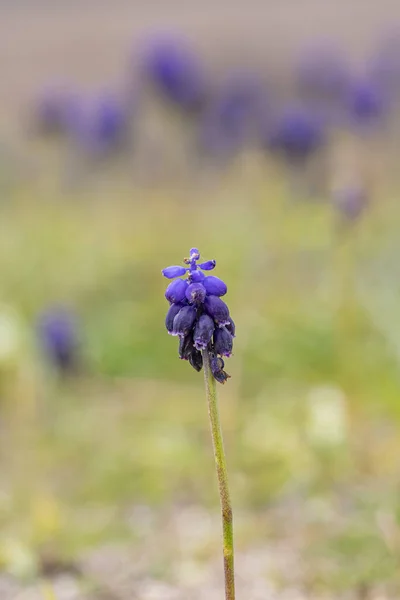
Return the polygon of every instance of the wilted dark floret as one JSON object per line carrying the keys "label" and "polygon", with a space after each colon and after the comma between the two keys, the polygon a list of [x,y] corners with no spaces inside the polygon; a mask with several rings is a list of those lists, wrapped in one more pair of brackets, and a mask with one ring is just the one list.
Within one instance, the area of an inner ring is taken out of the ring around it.
{"label": "wilted dark floret", "polygon": [[204,279],[203,283],[208,295],[221,296],[225,295],[227,291],[227,286],[222,280],[217,277],[213,276],[208,276]]}
{"label": "wilted dark floret", "polygon": [[232,336],[229,332],[225,327],[217,328],[214,333],[214,349],[217,354],[228,357],[231,355],[232,351],[233,344],[233,340]]}
{"label": "wilted dark floret", "polygon": [[194,347],[189,357],[189,361],[192,367],[197,371],[201,371],[203,364],[203,360],[201,352],[195,348]]}
{"label": "wilted dark floret", "polygon": [[189,358],[191,354],[194,347],[193,342],[192,332],[191,332],[186,335],[181,337],[180,338],[179,343],[179,347],[178,351],[179,353],[179,357],[184,360],[189,360]]}
{"label": "wilted dark floret", "polygon": [[171,304],[166,316],[165,323],[167,331],[171,334],[173,330],[173,324],[175,316],[176,316],[184,305],[181,303],[177,303],[179,304]]}
{"label": "wilted dark floret", "polygon": [[181,337],[187,335],[193,327],[197,314],[197,309],[193,306],[184,306],[174,318],[173,326],[172,335],[177,335]]}
{"label": "wilted dark floret", "polygon": [[224,384],[230,376],[224,370],[224,363],[223,359],[212,354],[210,354],[210,364],[212,373],[215,379],[220,383]]}
{"label": "wilted dark floret", "polygon": [[232,336],[233,337],[235,337],[235,324],[231,317],[230,318],[230,322],[224,326],[226,327],[226,328]]}
{"label": "wilted dark floret", "polygon": [[206,290],[202,284],[203,283],[192,283],[187,287],[186,292],[186,298],[189,302],[189,303],[198,305],[202,304],[205,298],[206,294]]}
{"label": "wilted dark floret", "polygon": [[207,314],[201,315],[196,324],[193,337],[195,346],[198,350],[202,350],[207,347],[212,337],[214,331],[215,325],[213,319]]}
{"label": "wilted dark floret", "polygon": [[225,325],[229,323],[229,310],[227,306],[219,297],[212,295],[206,296],[204,304],[207,312],[217,323],[221,326]]}
{"label": "wilted dark floret", "polygon": [[186,300],[186,296],[185,296],[188,285],[187,281],[181,279],[177,279],[169,284],[165,292],[165,296],[167,300],[171,303],[178,303]]}

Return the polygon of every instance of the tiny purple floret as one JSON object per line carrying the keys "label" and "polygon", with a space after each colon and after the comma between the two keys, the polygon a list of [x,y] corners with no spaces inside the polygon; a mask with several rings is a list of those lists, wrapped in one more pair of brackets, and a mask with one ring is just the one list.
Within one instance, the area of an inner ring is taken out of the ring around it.
{"label": "tiny purple floret", "polygon": [[219,297],[212,295],[206,296],[204,304],[207,312],[216,322],[219,326],[223,326],[229,324],[229,310],[227,306]]}
{"label": "tiny purple floret", "polygon": [[215,326],[213,319],[207,314],[203,314],[199,319],[195,327],[194,334],[194,345],[198,350],[202,350],[206,349],[208,345],[211,340],[214,330]]}
{"label": "tiny purple floret", "polygon": [[212,270],[214,269],[216,265],[216,261],[215,260],[211,260],[200,264],[198,266],[200,269],[208,271],[208,270]]}
{"label": "tiny purple floret", "polygon": [[182,337],[186,336],[190,331],[194,324],[197,314],[197,309],[193,306],[184,306],[174,318],[173,326],[172,335]]}
{"label": "tiny purple floret", "polygon": [[205,288],[208,295],[221,296],[225,295],[227,291],[227,287],[225,283],[219,278],[214,276],[207,276],[203,282]]}
{"label": "tiny purple floret", "polygon": [[169,334],[172,334],[173,328],[173,324],[175,316],[176,316],[184,305],[181,303],[177,303],[179,304],[171,304],[171,305],[167,313],[165,321],[166,328]]}
{"label": "tiny purple floret", "polygon": [[169,279],[171,279],[185,275],[187,268],[180,266],[171,266],[162,270],[162,272],[163,276]]}
{"label": "tiny purple floret", "polygon": [[177,303],[181,302],[185,299],[185,295],[188,285],[187,281],[181,279],[177,279],[169,284],[165,292],[165,296],[167,300],[171,303]]}
{"label": "tiny purple floret", "polygon": [[188,303],[199,305],[203,303],[206,296],[206,290],[202,284],[203,283],[192,283],[187,287],[186,292],[186,299],[190,302]]}
{"label": "tiny purple floret", "polygon": [[228,357],[231,356],[232,352],[233,344],[233,340],[232,336],[229,332],[225,327],[221,327],[216,329],[214,333],[214,349],[217,354]]}
{"label": "tiny purple floret", "polygon": [[189,277],[191,282],[194,283],[201,283],[205,279],[205,275],[199,270],[192,270],[190,273]]}

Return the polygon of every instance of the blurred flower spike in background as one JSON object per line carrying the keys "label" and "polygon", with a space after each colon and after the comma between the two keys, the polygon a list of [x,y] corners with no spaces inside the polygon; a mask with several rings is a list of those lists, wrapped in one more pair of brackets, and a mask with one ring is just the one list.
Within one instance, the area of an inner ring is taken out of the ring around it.
{"label": "blurred flower spike in background", "polygon": [[57,307],[52,307],[47,310],[40,316],[38,324],[38,332],[40,344],[48,360],[53,367],[62,374],[72,373],[78,367],[79,361],[79,343],[78,328],[75,316],[73,313],[65,308]]}
{"label": "blurred flower spike in background", "polygon": [[162,96],[181,108],[188,110],[196,110],[200,108],[206,97],[206,85],[203,69],[198,56],[187,41],[176,36],[166,36],[150,40],[145,49],[142,60],[142,71],[146,79],[151,82]]}
{"label": "blurred flower spike in background", "polygon": [[53,136],[66,134],[69,130],[71,124],[76,118],[79,111],[80,104],[77,95],[65,85],[51,85],[44,88],[38,95],[36,99],[33,111],[33,128],[38,134]]}
{"label": "blurred flower spike in background", "polygon": [[[235,327],[227,306],[220,297],[227,293],[227,285],[220,279],[212,275],[206,275],[202,272],[215,269],[216,263],[215,259],[199,263],[200,254],[197,248],[191,248],[189,258],[183,259],[187,267],[179,266],[168,267],[161,272],[166,278],[175,280],[166,288],[165,296],[170,304],[165,323],[168,333],[179,338],[179,355],[181,359],[188,360],[195,370],[200,371],[203,365],[202,351],[208,351],[210,358],[211,369],[215,379],[221,383],[225,383],[229,376],[224,370],[224,361],[222,357],[229,357],[232,352]],[[183,275],[187,275],[187,279],[181,279]]]}
{"label": "blurred flower spike in background", "polygon": [[302,106],[293,106],[285,109],[268,128],[265,140],[266,146],[279,154],[289,162],[296,163],[305,161],[324,145],[325,139],[325,131],[321,119],[308,109]]}

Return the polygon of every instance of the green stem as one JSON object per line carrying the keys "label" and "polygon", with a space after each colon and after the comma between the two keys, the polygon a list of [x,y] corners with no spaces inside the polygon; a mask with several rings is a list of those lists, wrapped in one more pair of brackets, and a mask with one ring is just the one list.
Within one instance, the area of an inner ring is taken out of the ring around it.
{"label": "green stem", "polygon": [[216,383],[211,371],[210,360],[207,349],[203,353],[203,359],[205,378],[205,383],[208,406],[208,410],[211,428],[215,462],[219,489],[222,515],[223,537],[223,549],[225,581],[225,600],[235,600],[234,566],[233,523],[232,510],[228,482],[227,468],[217,402]]}

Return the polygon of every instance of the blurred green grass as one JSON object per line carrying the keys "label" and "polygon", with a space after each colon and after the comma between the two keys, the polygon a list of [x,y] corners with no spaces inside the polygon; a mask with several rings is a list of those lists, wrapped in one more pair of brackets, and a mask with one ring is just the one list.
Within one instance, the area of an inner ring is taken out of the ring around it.
{"label": "blurred green grass", "polygon": [[[161,268],[181,261],[191,246],[198,246],[206,259],[217,258],[217,272],[228,284],[228,302],[237,327],[234,357],[227,362],[232,379],[219,392],[235,506],[258,512],[288,496],[321,498],[333,503],[343,494],[362,496],[363,510],[352,507],[344,512],[363,533],[345,531],[337,536],[337,548],[346,547],[350,555],[372,545],[372,555],[388,552],[378,532],[370,533],[369,523],[378,508],[398,516],[398,454],[400,450],[399,370],[397,353],[379,320],[382,289],[395,290],[392,280],[374,284],[388,253],[398,252],[397,231],[400,209],[385,190],[362,221],[345,233],[339,233],[333,209],[325,201],[307,202],[289,198],[280,174],[255,167],[244,175],[232,171],[211,186],[194,185],[160,190],[117,188],[101,197],[89,191],[61,195],[52,184],[36,189],[15,189],[1,208],[0,235],[1,304],[16,310],[25,328],[25,341],[16,364],[3,366],[1,376],[4,401],[4,425],[0,514],[3,540],[15,538],[40,551],[49,547],[68,559],[83,549],[111,539],[135,539],[135,531],[126,527],[126,513],[133,504],[167,505],[176,502],[198,502],[215,507],[217,500],[202,378],[177,359],[176,340],[167,335],[163,325],[166,306]],[[33,335],[36,315],[48,305],[61,302],[74,308],[80,318],[85,371],[76,381],[59,382],[42,363]],[[313,414],[310,392],[317,390],[339,424],[339,441],[314,439],[309,424]],[[324,399],[330,387],[344,395],[345,412],[341,417],[337,402]],[[399,550],[390,556],[388,577],[395,577]],[[340,563],[332,579],[346,580],[348,566]],[[392,301],[389,322],[398,320],[398,305]],[[329,532],[323,543],[329,547],[337,533]],[[364,562],[354,577],[364,582]]]}

